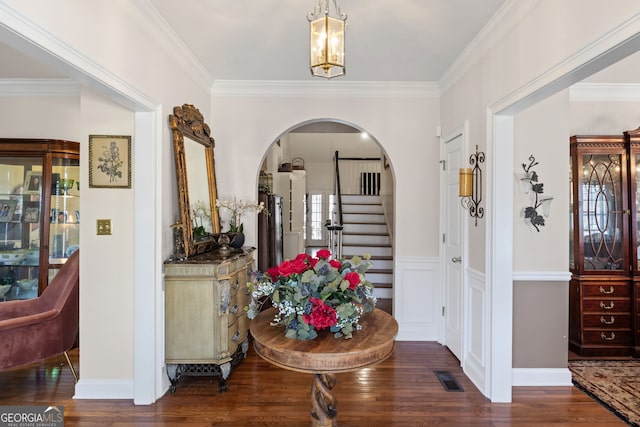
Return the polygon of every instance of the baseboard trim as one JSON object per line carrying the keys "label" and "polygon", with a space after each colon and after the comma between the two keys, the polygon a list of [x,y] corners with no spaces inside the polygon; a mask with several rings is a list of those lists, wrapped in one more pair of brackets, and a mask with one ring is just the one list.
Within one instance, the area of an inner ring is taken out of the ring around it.
{"label": "baseboard trim", "polygon": [[571,373],[568,368],[512,368],[512,386],[572,386]]}
{"label": "baseboard trim", "polygon": [[72,399],[134,399],[134,391],[133,380],[84,380],[80,379],[75,388],[75,393]]}

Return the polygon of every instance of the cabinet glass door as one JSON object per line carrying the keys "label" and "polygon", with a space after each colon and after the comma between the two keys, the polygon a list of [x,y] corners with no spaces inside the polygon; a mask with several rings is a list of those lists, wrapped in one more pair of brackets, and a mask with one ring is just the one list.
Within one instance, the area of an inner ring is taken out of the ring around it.
{"label": "cabinet glass door", "polygon": [[80,176],[79,159],[59,158],[53,157],[52,162],[52,181],[49,220],[49,279],[51,279],[66,260],[79,246],[80,198]]}
{"label": "cabinet glass door", "polygon": [[584,245],[584,270],[612,270],[621,271],[627,263],[625,259],[625,249],[623,245],[623,234],[625,229],[626,213],[624,208],[623,187],[623,156],[618,154],[584,154],[582,158],[581,207],[580,213],[582,217]]}
{"label": "cabinet glass door", "polygon": [[30,299],[38,296],[38,285],[40,242],[40,215],[42,204],[43,161],[42,157],[0,157],[0,301],[24,299]]}

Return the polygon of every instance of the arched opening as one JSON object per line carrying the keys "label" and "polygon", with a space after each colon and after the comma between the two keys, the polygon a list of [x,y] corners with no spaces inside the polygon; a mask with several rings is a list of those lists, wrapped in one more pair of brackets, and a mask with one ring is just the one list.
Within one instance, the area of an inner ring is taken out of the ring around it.
{"label": "arched opening", "polygon": [[318,119],[296,124],[280,134],[264,153],[257,179],[258,199],[266,204],[271,214],[258,220],[258,268],[263,271],[285,259],[292,259],[299,253],[314,254],[318,249],[328,248],[341,257],[371,253],[373,266],[366,276],[375,285],[379,308],[392,312],[393,298],[393,243],[394,179],[389,160],[381,144],[361,127],[335,119]]}

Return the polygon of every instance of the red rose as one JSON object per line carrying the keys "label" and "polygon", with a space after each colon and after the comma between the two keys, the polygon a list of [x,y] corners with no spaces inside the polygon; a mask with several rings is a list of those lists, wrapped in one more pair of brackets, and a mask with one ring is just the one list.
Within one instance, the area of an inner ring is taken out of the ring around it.
{"label": "red rose", "polygon": [[329,264],[333,267],[337,269],[339,269],[341,266],[341,262],[337,260],[333,259],[329,261]]}
{"label": "red rose", "polygon": [[312,302],[313,306],[310,314],[306,314],[302,316],[305,323],[312,325],[315,328],[319,330],[331,327],[337,323],[337,311],[332,307],[325,304],[323,300],[315,298],[308,299]]}
{"label": "red rose", "polygon": [[325,249],[321,249],[316,254],[318,258],[323,259],[327,259],[331,256],[331,252],[329,250]]}
{"label": "red rose", "polygon": [[275,266],[268,269],[267,270],[267,274],[274,280],[276,280],[278,278],[279,272],[278,268],[279,267]]}
{"label": "red rose", "polygon": [[313,269],[315,266],[319,261],[319,259],[315,258],[313,258],[310,260],[310,264]]}
{"label": "red rose", "polygon": [[349,288],[353,291],[360,282],[360,275],[356,272],[350,272],[345,274],[344,278],[349,281],[350,285]]}
{"label": "red rose", "polygon": [[296,258],[295,260],[291,261],[291,265],[293,270],[293,273],[300,274],[307,270],[308,266],[304,261]]}
{"label": "red rose", "polygon": [[287,261],[283,261],[278,267],[279,275],[287,277],[294,273],[294,267],[291,261],[285,260]]}
{"label": "red rose", "polygon": [[311,258],[308,254],[302,253],[296,256],[295,260],[299,260],[305,262],[306,262]]}

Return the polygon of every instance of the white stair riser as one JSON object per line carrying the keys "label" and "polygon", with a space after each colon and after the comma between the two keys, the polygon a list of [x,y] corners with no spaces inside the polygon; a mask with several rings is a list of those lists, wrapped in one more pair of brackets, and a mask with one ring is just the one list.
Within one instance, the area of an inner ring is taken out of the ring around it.
{"label": "white stair riser", "polygon": [[373,256],[392,256],[392,247],[371,247],[351,246],[343,244],[342,253],[342,257],[351,257],[355,255],[362,256],[366,253],[368,253]]}
{"label": "white stair riser", "polygon": [[386,299],[392,299],[393,297],[393,290],[388,288],[375,288],[374,291],[374,296],[379,299],[383,298]]}
{"label": "white stair riser", "polygon": [[357,234],[353,235],[347,234],[343,234],[342,239],[343,245],[351,244],[370,245],[386,245],[390,244],[390,240],[389,236],[375,235],[363,235]]}
{"label": "white stair riser", "polygon": [[393,260],[389,260],[371,259],[370,261],[372,265],[371,269],[393,269]]}
{"label": "white stair riser", "polygon": [[366,280],[367,280],[372,283],[384,284],[388,284],[393,283],[393,274],[391,273],[374,273],[369,272],[365,273]]}
{"label": "white stair riser", "polygon": [[384,213],[383,209],[381,205],[355,205],[343,204],[342,209],[343,207],[343,214],[348,213]]}
{"label": "white stair riser", "polygon": [[352,223],[345,223],[343,226],[343,233],[364,233],[383,234],[387,234],[387,229],[386,224],[368,224],[360,223],[356,224]]}
{"label": "white stair riser", "polygon": [[343,224],[362,223],[376,223],[381,224],[385,223],[384,215],[380,214],[370,214],[348,213],[343,213]]}
{"label": "white stair riser", "polygon": [[347,203],[352,204],[381,204],[381,200],[380,196],[353,195],[346,195],[342,194],[342,202],[343,204]]}

